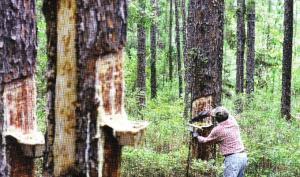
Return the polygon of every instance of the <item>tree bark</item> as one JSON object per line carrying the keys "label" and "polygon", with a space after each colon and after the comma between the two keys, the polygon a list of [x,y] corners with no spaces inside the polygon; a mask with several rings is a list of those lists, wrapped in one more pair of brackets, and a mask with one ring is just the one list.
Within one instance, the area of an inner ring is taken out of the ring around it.
{"label": "tree bark", "polygon": [[245,0],[237,0],[237,9],[236,13],[237,19],[237,47],[236,66],[236,93],[239,94],[239,93],[243,93],[244,87],[244,61],[245,41],[245,22],[244,18],[245,14]]}
{"label": "tree bark", "polygon": [[284,35],[283,50],[282,71],[282,86],[281,107],[281,112],[282,116],[289,120],[291,117],[291,80],[292,74],[291,76],[292,66],[292,58],[293,44],[292,46],[293,38],[293,0],[285,0],[284,3]]}
{"label": "tree bark", "polygon": [[136,84],[137,82],[137,86],[138,96],[137,94],[138,101],[138,105],[141,107],[145,107],[146,102],[145,98],[146,86],[146,75],[145,71],[146,63],[146,37],[144,17],[145,3],[143,0],[139,0],[140,9],[143,10],[139,13],[141,14],[140,20],[138,23],[138,32],[137,36],[138,42],[138,49],[137,53],[138,57],[137,66],[137,79]]}
{"label": "tree bark", "polygon": [[255,11],[255,2],[252,0],[248,3],[247,19],[248,23],[247,38],[247,48],[248,46],[247,55],[247,60],[246,73],[247,77],[246,82],[246,92],[249,96],[254,90],[254,81],[255,61],[255,22],[256,18]]}
{"label": "tree bark", "polygon": [[216,22],[218,26],[217,25],[218,33],[218,41],[215,46],[217,51],[218,56],[217,57],[217,63],[215,67],[217,74],[215,81],[214,80],[215,86],[216,94],[214,102],[215,102],[216,106],[221,106],[222,96],[223,89],[222,91],[222,86],[223,80],[222,82],[223,70],[223,58],[224,50],[223,52],[224,42],[224,17],[225,5],[223,0],[217,4],[218,6],[216,13],[218,13],[218,22]]}
{"label": "tree bark", "polygon": [[[217,103],[216,95],[220,88],[215,88],[221,84],[216,82],[221,81],[219,70],[221,70],[220,65],[223,53],[223,33],[224,5],[224,1],[198,0],[191,0],[189,7],[187,35],[189,60],[191,60],[191,73],[193,73],[192,88],[192,116],[194,116],[201,111],[212,109]],[[200,144],[195,140],[193,140],[192,147],[192,157],[207,160],[213,157],[213,145],[205,144]],[[203,136],[207,136],[211,129],[199,132]],[[208,123],[212,123],[212,119],[210,118],[203,120]]]}
{"label": "tree bark", "polygon": [[179,4],[179,0],[175,0],[175,22],[176,28],[175,26],[176,34],[176,41],[177,55],[177,59],[178,75],[178,83],[179,93],[179,97],[182,97],[183,88],[182,87],[182,75],[181,58],[181,49],[180,38],[180,34],[179,17],[179,13],[178,8]]}
{"label": "tree bark", "polygon": [[168,54],[169,70],[169,80],[172,81],[173,77],[173,52],[172,41],[173,33],[172,35],[173,25],[173,0],[170,0],[169,18],[169,49]]}
{"label": "tree bark", "polygon": [[59,1],[49,0],[45,0],[43,6],[43,12],[45,16],[47,25],[47,35],[48,65],[47,78],[48,112],[47,117],[46,148],[44,155],[44,177],[61,176],[89,176],[116,177],[120,176],[121,154],[121,146],[113,135],[113,131],[111,127],[104,125],[105,120],[109,119],[114,120],[122,120],[127,118],[124,108],[123,59],[123,52],[126,36],[127,3],[125,0],[115,1],[104,0],[96,1],[74,0],[63,0]]}
{"label": "tree bark", "polygon": [[152,7],[154,16],[152,21],[151,30],[151,67],[151,98],[156,98],[157,94],[157,84],[156,67],[156,56],[157,38],[156,39],[157,31],[157,8],[157,4],[156,0],[151,0]]}
{"label": "tree bark", "polygon": [[0,177],[20,177],[18,176],[30,177],[35,176],[35,166],[33,158],[38,156],[35,154],[31,154],[35,149],[38,139],[42,147],[44,139],[40,131],[38,132],[35,112],[36,108],[36,90],[34,77],[36,60],[37,44],[35,10],[35,0],[22,0],[16,1],[12,0],[0,1]]}
{"label": "tree bark", "polygon": [[190,102],[191,86],[190,88],[191,82],[190,63],[189,59],[188,61],[187,43],[187,36],[186,31],[187,33],[186,20],[187,22],[186,13],[186,0],[182,0],[182,34],[183,38],[182,39],[183,49],[184,67],[184,78],[185,82],[184,95],[184,105],[185,103],[184,110],[184,116],[187,120],[189,118],[190,110]]}

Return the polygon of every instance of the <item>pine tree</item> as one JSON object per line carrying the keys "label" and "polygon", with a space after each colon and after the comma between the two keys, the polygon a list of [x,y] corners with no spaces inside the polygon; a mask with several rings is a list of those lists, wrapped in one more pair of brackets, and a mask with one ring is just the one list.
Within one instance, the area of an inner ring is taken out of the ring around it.
{"label": "pine tree", "polygon": [[282,71],[282,86],[281,107],[281,112],[282,116],[289,120],[291,117],[291,85],[292,69],[292,57],[293,43],[292,45],[293,39],[293,0],[285,0],[284,3],[284,35],[283,50]]}

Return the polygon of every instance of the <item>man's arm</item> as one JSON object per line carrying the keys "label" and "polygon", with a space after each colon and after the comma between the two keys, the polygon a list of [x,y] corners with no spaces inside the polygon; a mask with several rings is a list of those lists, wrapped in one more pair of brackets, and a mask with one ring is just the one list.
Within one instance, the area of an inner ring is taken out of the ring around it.
{"label": "man's arm", "polygon": [[214,142],[218,141],[219,137],[218,135],[218,131],[215,127],[211,132],[208,137],[198,136],[197,137],[198,141],[201,143],[205,143]]}

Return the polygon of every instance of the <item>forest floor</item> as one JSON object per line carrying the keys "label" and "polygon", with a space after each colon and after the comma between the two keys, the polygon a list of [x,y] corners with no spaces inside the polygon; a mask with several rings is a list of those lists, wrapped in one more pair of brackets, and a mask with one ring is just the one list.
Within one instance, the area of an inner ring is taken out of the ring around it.
{"label": "forest floor", "polygon": [[[263,176],[294,177],[300,176],[300,120],[287,121],[280,117],[280,88],[272,93],[262,90],[257,90],[252,102],[243,97],[245,105],[244,110],[240,115],[234,115],[234,103],[235,97],[227,98],[223,97],[223,105],[228,108],[237,119],[241,128],[242,138],[245,144],[247,151],[249,160],[249,164],[247,168],[246,176],[251,177],[255,176],[259,177]],[[123,176],[146,176],[177,176],[185,176],[188,148],[190,137],[186,125],[187,121],[183,117],[183,104],[182,100],[176,97],[177,90],[174,87],[166,86],[167,92],[160,93],[157,99],[148,101],[145,109],[141,112],[135,108],[135,100],[133,95],[128,95],[126,104],[128,113],[132,119],[138,119],[138,115],[142,113],[145,119],[151,122],[150,128],[148,128],[144,144],[136,148],[126,147],[123,152],[122,171]],[[219,153],[215,162],[214,160],[207,162],[199,161],[193,161],[190,171],[197,173],[205,172],[209,171],[218,175],[222,175],[222,168],[223,158]],[[293,116],[300,112],[300,97],[299,92],[293,94]]]}

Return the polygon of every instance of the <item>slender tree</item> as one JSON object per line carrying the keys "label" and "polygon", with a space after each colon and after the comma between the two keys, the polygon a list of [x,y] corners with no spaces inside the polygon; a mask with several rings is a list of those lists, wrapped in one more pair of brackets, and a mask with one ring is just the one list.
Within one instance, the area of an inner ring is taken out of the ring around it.
{"label": "slender tree", "polygon": [[177,61],[178,75],[178,79],[179,97],[183,96],[182,95],[183,90],[182,85],[182,77],[181,56],[181,48],[180,33],[179,16],[179,12],[178,8],[179,4],[179,0],[175,0],[175,22],[176,28],[175,26],[176,34],[176,40],[177,56]]}
{"label": "slender tree", "polygon": [[222,91],[223,93],[222,87],[223,79],[222,81],[223,73],[223,56],[224,36],[224,18],[225,5],[223,0],[220,1],[220,2],[216,4],[218,7],[216,11],[216,12],[218,15],[218,22],[215,22],[217,26],[218,32],[216,32],[218,35],[218,42],[215,47],[216,47],[217,53],[216,60],[217,62],[214,68],[217,74],[216,79],[214,82],[215,86],[215,91],[216,93],[214,103],[215,101],[216,106],[220,106],[221,105],[222,97]]}
{"label": "slender tree", "polygon": [[156,98],[157,94],[157,84],[156,67],[156,54],[157,42],[156,38],[157,34],[157,21],[156,23],[157,17],[157,4],[156,0],[151,0],[152,7],[153,11],[153,18],[151,26],[151,33],[150,31],[151,39],[151,98]]}
{"label": "slender tree", "polygon": [[190,111],[189,112],[190,104],[190,96],[191,88],[190,90],[191,80],[190,65],[190,61],[188,60],[187,45],[187,39],[186,29],[187,31],[186,23],[187,19],[186,18],[186,0],[182,0],[182,8],[181,6],[182,12],[182,40],[183,50],[184,68],[184,78],[185,82],[184,95],[184,102],[185,106],[184,111],[184,117],[188,119]]}
{"label": "slender tree", "polygon": [[268,51],[270,48],[270,42],[271,44],[270,37],[270,28],[271,30],[270,23],[270,18],[272,14],[271,15],[272,7],[272,0],[268,0],[268,18],[269,16],[267,23],[267,32],[266,47]]}
{"label": "slender tree", "polygon": [[249,2],[247,8],[247,32],[247,54],[246,73],[247,77],[246,78],[246,92],[248,95],[252,93],[254,90],[254,80],[255,60],[255,0],[249,0]]}
{"label": "slender tree", "polygon": [[127,0],[114,1],[104,0],[97,1],[75,0],[62,0],[58,1],[50,0],[45,0],[43,6],[43,12],[45,16],[47,25],[47,40],[48,60],[47,83],[48,105],[46,141],[46,148],[44,154],[44,177],[57,176],[89,176],[116,177],[120,176],[121,154],[121,146],[113,134],[113,129],[107,124],[107,120],[118,122],[127,118],[124,108],[123,61],[123,50],[126,38]]}
{"label": "slender tree", "polygon": [[243,93],[244,87],[244,60],[245,42],[245,35],[246,37],[245,30],[245,18],[244,20],[245,12],[245,0],[237,0],[237,9],[236,13],[237,19],[237,45],[236,64],[236,93]]}
{"label": "slender tree", "polygon": [[42,155],[44,139],[43,134],[37,130],[37,125],[35,112],[36,108],[36,85],[34,77],[36,61],[37,36],[36,35],[35,0],[22,0],[16,1],[12,0],[0,1],[0,176],[3,177],[31,177],[35,176],[35,164],[33,158]]}
{"label": "slender tree", "polygon": [[[245,45],[246,36],[245,31],[245,0],[237,0],[237,8],[236,12],[237,22],[237,30],[236,28],[237,34],[236,33],[237,39],[237,43],[236,62],[236,94],[240,94],[244,92],[244,65]],[[236,105],[236,112],[238,113],[242,112],[243,108],[243,104],[241,99],[238,98],[235,103]]]}
{"label": "slender tree", "polygon": [[172,81],[173,77],[173,52],[172,41],[173,33],[172,35],[173,25],[173,0],[170,0],[169,18],[169,49],[168,54],[169,70],[169,80]]}
{"label": "slender tree", "polygon": [[139,0],[140,10],[141,10],[140,14],[141,16],[140,20],[138,24],[138,31],[137,35],[138,43],[138,49],[137,53],[138,57],[137,66],[137,81],[136,81],[138,92],[138,103],[140,107],[144,107],[145,105],[146,80],[146,74],[145,70],[146,64],[146,37],[144,17],[145,4],[144,0]]}
{"label": "slender tree", "polygon": [[292,73],[291,75],[292,63],[292,58],[293,44],[292,46],[293,38],[293,0],[285,0],[284,3],[284,35],[283,50],[282,71],[282,86],[281,107],[281,112],[282,116],[289,120],[291,117],[291,81]]}
{"label": "slender tree", "polygon": [[297,49],[296,51],[297,44],[296,46],[297,33],[298,27],[297,29],[298,22],[297,24],[298,14],[298,4],[296,0],[294,3],[295,8],[294,6],[295,9],[294,14],[294,23],[293,21],[294,25],[294,29],[293,32],[294,30],[293,39],[293,57],[296,58],[297,58]]}
{"label": "slender tree", "polygon": [[[215,82],[221,81],[219,70],[221,70],[220,65],[223,55],[223,47],[224,1],[198,0],[191,0],[189,6],[187,36],[188,50],[189,58],[192,62],[191,67],[191,72],[193,73],[192,88],[192,116],[195,116],[199,111],[208,110],[217,105],[216,92],[220,89],[215,87],[221,84]],[[213,146],[206,144],[200,144],[195,140],[192,141],[192,157],[207,160],[213,157]],[[199,132],[202,136],[207,136],[211,129]],[[209,117],[205,122],[212,123]]]}

